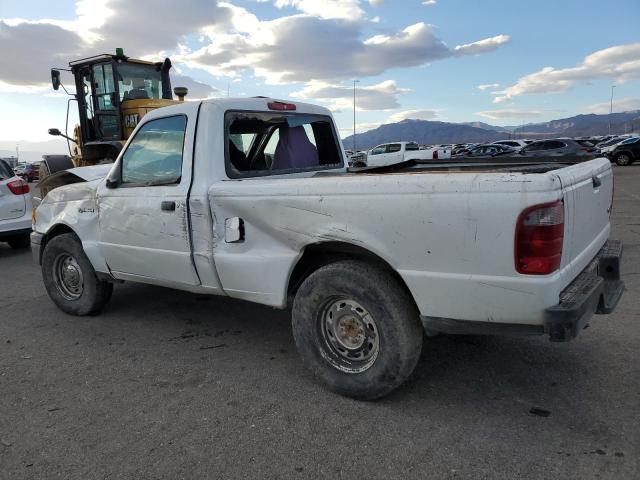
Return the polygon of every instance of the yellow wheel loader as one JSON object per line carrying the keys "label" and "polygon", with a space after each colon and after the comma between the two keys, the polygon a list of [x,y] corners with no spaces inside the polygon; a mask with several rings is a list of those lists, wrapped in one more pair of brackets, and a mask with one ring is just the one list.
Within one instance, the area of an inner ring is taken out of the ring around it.
{"label": "yellow wheel loader", "polygon": [[[78,107],[79,124],[74,127],[72,136],[55,128],[49,129],[49,134],[66,138],[68,143],[69,155],[47,155],[41,164],[39,184],[42,198],[52,189],[74,180],[63,173],[67,169],[113,162],[141,118],[149,111],[184,100],[188,89],[178,86],[173,91],[179,100],[173,100],[170,77],[171,62],[168,57],[162,62],[151,62],[128,58],[119,47],[115,55],[104,54],[69,62],[69,69],[75,80],[75,93],[71,93],[67,108],[67,124],[70,102],[75,101]],[[68,93],[60,80],[60,69],[51,69],[53,90],[57,90],[61,87]]]}

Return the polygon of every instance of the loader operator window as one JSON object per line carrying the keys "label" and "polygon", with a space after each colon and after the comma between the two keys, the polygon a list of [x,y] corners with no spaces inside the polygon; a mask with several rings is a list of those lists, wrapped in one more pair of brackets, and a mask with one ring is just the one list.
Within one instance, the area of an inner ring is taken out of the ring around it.
{"label": "loader operator window", "polygon": [[141,99],[158,99],[162,98],[162,86],[161,73],[154,65],[150,65],[129,63],[123,63],[118,66],[118,87],[121,101]]}
{"label": "loader operator window", "polygon": [[331,119],[327,116],[283,113],[237,112],[229,112],[225,115],[226,129],[226,170],[230,178],[269,175],[343,167],[343,162]]}
{"label": "loader operator window", "polygon": [[93,73],[95,88],[95,93],[97,108],[99,110],[113,110],[116,108],[113,102],[113,97],[112,95],[115,91],[113,72],[113,68],[111,64],[101,64],[93,66]]}
{"label": "loader operator window", "polygon": [[182,168],[183,149],[186,124],[186,116],[179,115],[148,121],[140,128],[128,146],[122,158],[122,184],[145,185],[145,186],[175,184],[180,183]]}

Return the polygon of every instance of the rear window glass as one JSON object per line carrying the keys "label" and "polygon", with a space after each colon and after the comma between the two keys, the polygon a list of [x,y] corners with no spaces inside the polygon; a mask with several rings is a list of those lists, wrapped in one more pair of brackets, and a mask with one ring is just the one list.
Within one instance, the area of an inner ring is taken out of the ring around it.
{"label": "rear window glass", "polygon": [[343,162],[331,119],[327,116],[317,115],[256,112],[238,112],[229,112],[225,115],[226,131],[226,158],[227,174],[232,178],[287,173],[341,167]]}

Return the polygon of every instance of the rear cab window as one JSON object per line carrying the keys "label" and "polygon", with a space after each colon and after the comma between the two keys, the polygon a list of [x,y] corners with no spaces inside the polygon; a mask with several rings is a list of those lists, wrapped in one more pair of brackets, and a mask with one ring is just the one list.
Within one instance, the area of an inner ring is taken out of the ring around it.
{"label": "rear cab window", "polygon": [[340,168],[344,165],[338,140],[330,116],[297,113],[269,112],[228,111],[225,115],[225,165],[228,178],[240,178]]}

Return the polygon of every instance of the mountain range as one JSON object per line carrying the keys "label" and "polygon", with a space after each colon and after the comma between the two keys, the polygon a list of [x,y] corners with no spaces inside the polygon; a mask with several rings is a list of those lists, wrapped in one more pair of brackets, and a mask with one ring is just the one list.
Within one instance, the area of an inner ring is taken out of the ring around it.
{"label": "mountain range", "polygon": [[[604,135],[609,133],[609,121],[611,121],[611,133],[620,134],[640,131],[640,110],[636,110],[608,115],[586,114],[539,123],[532,123],[519,126],[496,126],[481,122],[452,123],[446,122],[408,119],[395,123],[384,124],[376,128],[356,135],[356,145],[358,149],[370,148],[380,144],[398,141],[415,141],[421,144],[439,144],[472,142],[473,143],[489,142],[509,138],[541,138]],[[353,148],[353,134],[343,139],[345,148]]]}

